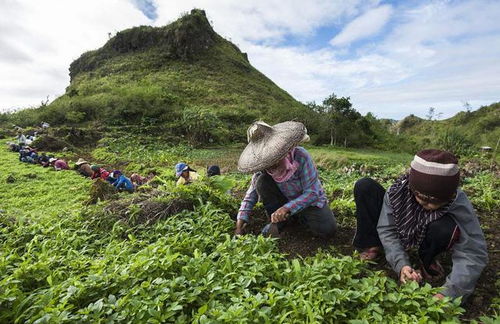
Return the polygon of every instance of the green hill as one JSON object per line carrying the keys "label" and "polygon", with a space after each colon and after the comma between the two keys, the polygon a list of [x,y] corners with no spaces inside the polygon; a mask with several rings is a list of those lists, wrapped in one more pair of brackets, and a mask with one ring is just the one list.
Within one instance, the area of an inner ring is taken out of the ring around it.
{"label": "green hill", "polygon": [[[80,124],[87,121],[95,121],[113,125],[131,124],[158,125],[176,128],[184,127],[195,119],[217,128],[222,132],[219,136],[242,137],[246,125],[259,118],[274,122],[290,119],[304,119],[307,114],[306,108],[251,65],[246,55],[233,44],[217,34],[212,28],[203,10],[193,10],[176,21],[164,27],[139,26],[119,32],[102,47],[85,53],[70,65],[71,81],[64,94],[49,105],[34,110],[30,109],[20,113],[19,124],[33,125],[37,122],[46,121],[55,125],[70,124]],[[193,129],[198,129],[204,125],[187,125]],[[238,130],[237,134],[233,133],[234,125]]]}
{"label": "green hill", "polygon": [[497,142],[500,138],[500,102],[485,106],[475,111],[469,112],[463,111],[448,119],[436,121],[434,120],[427,120],[411,115],[398,122],[394,127],[395,132],[415,138],[420,144],[425,145],[439,144],[441,146],[459,145],[468,146],[489,146],[495,148]]}

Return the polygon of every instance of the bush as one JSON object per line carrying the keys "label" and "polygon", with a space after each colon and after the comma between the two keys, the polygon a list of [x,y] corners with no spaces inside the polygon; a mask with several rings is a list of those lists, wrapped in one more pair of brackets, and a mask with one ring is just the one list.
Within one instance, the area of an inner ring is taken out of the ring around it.
{"label": "bush", "polygon": [[472,148],[472,143],[468,140],[466,136],[457,131],[453,130],[447,130],[437,138],[437,143],[439,148],[453,153],[457,155],[465,155],[471,152]]}

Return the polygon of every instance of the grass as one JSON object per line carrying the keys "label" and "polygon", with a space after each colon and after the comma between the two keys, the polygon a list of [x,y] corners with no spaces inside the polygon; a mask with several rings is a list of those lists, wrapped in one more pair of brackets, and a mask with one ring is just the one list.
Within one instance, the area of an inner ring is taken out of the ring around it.
{"label": "grass", "polygon": [[[51,217],[68,212],[78,212],[82,206],[82,202],[88,195],[91,181],[83,178],[74,172],[57,172],[50,168],[35,168],[34,166],[19,162],[18,158],[16,154],[0,154],[0,179],[3,188],[0,192],[0,208],[7,214],[32,218],[37,219],[41,217]],[[13,177],[13,183],[6,182],[7,177]]]}
{"label": "grass", "polygon": [[[17,181],[5,184],[0,196],[4,212],[0,214],[0,271],[3,275],[0,283],[0,322],[54,323],[87,322],[241,322],[346,322],[352,318],[378,322],[384,319],[393,323],[424,321],[457,321],[461,310],[456,303],[438,302],[428,297],[434,290],[430,287],[407,286],[401,287],[382,273],[374,271],[356,259],[333,250],[305,259],[288,259],[278,251],[275,241],[252,236],[233,239],[230,234],[234,225],[222,208],[230,201],[213,199],[214,191],[205,184],[195,185],[178,190],[173,186],[172,165],[182,159],[201,169],[207,164],[218,161],[231,172],[226,176],[244,190],[250,177],[234,173],[235,159],[241,151],[241,147],[195,149],[185,146],[172,147],[157,141],[143,145],[126,138],[117,138],[111,142],[103,141],[104,147],[92,152],[103,159],[112,158],[118,163],[128,160],[130,169],[159,166],[162,183],[159,196],[151,200],[157,205],[171,196],[201,199],[194,211],[185,211],[147,226],[124,221],[108,211],[114,201],[87,207],[82,204],[88,197],[90,181],[71,171],[58,172],[18,162],[16,154],[0,150],[1,182],[12,174]],[[352,185],[361,176],[371,176],[388,185],[404,168],[412,156],[405,154],[387,154],[374,151],[335,149],[327,147],[307,147],[318,164],[325,188],[341,225],[353,227]],[[145,193],[121,196],[121,214],[132,218],[142,207],[132,201]],[[483,189],[472,194],[491,204],[490,192]],[[468,184],[475,189],[490,180],[482,175]],[[493,202],[492,208],[498,208],[498,203]],[[127,208],[125,198],[131,201]]]}

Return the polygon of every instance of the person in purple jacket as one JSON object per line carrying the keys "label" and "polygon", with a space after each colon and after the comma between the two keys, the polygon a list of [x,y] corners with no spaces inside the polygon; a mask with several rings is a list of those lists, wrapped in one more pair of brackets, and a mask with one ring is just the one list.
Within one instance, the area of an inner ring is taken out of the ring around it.
{"label": "person in purple jacket", "polygon": [[69,166],[68,165],[64,160],[56,158],[50,158],[49,160],[49,164],[53,166],[56,171],[67,170],[69,170]]}
{"label": "person in purple jacket", "polygon": [[336,220],[330,208],[324,191],[318,177],[318,173],[310,155],[303,147],[297,146],[302,142],[310,140],[305,127],[302,123],[290,121],[281,123],[272,126],[260,121],[252,124],[247,131],[248,145],[241,154],[238,164],[238,169],[243,172],[254,173],[249,187],[239,209],[237,217],[235,234],[244,234],[244,229],[250,218],[250,213],[256,203],[260,198],[270,219],[270,223],[266,225],[262,231],[264,235],[278,236],[290,219],[295,218],[309,229],[315,235],[323,237],[332,237],[336,230]]}

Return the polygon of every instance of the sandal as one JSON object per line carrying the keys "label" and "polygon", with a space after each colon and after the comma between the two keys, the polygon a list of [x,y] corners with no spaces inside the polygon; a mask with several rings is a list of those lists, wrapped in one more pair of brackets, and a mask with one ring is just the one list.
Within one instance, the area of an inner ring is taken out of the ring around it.
{"label": "sandal", "polygon": [[372,261],[376,260],[379,256],[380,248],[378,247],[373,247],[365,249],[360,253],[360,259],[366,261]]}

